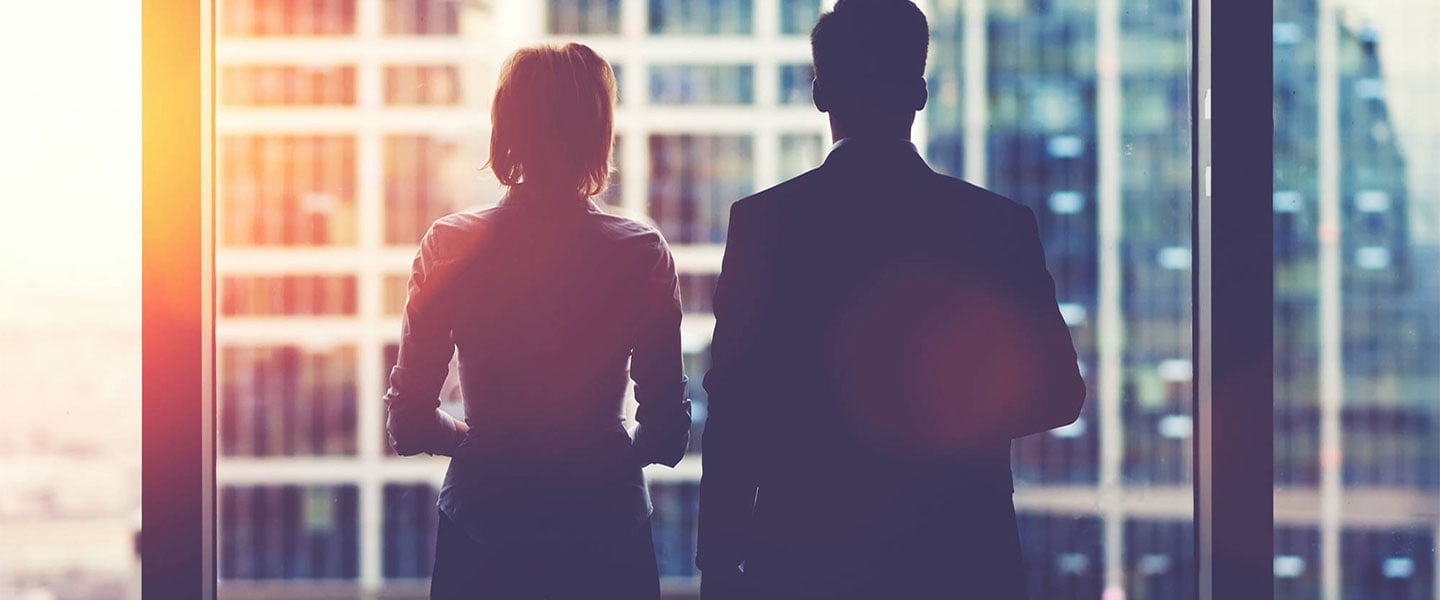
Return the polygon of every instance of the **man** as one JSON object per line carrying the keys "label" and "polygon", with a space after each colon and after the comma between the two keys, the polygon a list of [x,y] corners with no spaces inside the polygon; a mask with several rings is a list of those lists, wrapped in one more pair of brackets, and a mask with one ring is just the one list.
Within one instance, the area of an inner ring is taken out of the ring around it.
{"label": "man", "polygon": [[840,0],[813,28],[814,103],[829,119],[835,144],[821,167],[733,204],[726,252],[715,298],[716,326],[706,387],[709,394],[697,559],[704,598],[1023,598],[1025,594],[1009,467],[1009,443],[1016,438],[1074,422],[1087,393],[1044,261],[1034,216],[1028,208],[975,186],[931,171],[908,140],[914,117],[928,99],[923,76],[929,28],[919,8],[904,0]]}

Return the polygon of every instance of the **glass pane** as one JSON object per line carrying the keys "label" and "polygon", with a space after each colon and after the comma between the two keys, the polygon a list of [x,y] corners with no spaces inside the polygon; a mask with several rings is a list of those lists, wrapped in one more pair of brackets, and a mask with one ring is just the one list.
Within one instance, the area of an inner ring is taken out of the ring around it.
{"label": "glass pane", "polygon": [[753,65],[658,65],[650,67],[650,101],[655,104],[696,104],[700,105],[731,104],[752,104],[754,94]]}
{"label": "glass pane", "polygon": [[[320,592],[338,596],[423,597],[433,551],[434,503],[445,460],[395,456],[386,442],[382,396],[396,345],[414,248],[435,217],[492,206],[503,191],[486,170],[490,102],[503,53],[489,43],[502,27],[517,45],[572,40],[590,43],[611,60],[625,101],[617,107],[613,181],[600,198],[607,211],[652,221],[674,249],[682,287],[684,362],[694,406],[692,448],[678,468],[650,470],[657,560],[667,590],[694,596],[694,531],[707,400],[701,382],[710,364],[713,296],[731,202],[820,165],[831,142],[825,116],[811,109],[808,34],[823,1],[766,2],[695,0],[556,0],[516,3],[362,0],[377,17],[349,21],[341,34],[251,24],[274,3],[261,0],[225,0],[218,67],[259,80],[262,69],[353,69],[344,100],[300,100],[299,84],[254,82],[217,113],[221,300],[232,303],[217,327],[222,369],[221,439],[250,440],[248,449],[222,453],[217,476],[224,494],[246,496],[229,511],[243,525],[281,513],[254,499],[276,488],[278,497],[353,493],[353,529],[337,507],[332,535],[356,541],[323,559],[349,565],[318,581],[295,570],[222,570],[228,597]],[[1097,1],[940,0],[924,3],[932,28],[929,107],[917,117],[915,142],[936,170],[985,185],[1035,210],[1062,308],[1078,349],[1091,394],[1080,422],[1015,443],[1013,462],[1029,583],[1033,598],[1186,598],[1194,580],[1190,516],[1189,1],[1123,0],[1104,12]],[[222,561],[259,560],[270,543],[246,526],[227,525],[220,530]],[[309,422],[343,414],[343,447],[293,439]],[[441,396],[444,411],[464,415],[454,362]],[[300,281],[344,281],[339,302],[319,291],[303,302]],[[255,417],[292,388],[312,390],[298,406]],[[281,35],[288,31],[258,52],[246,36]],[[756,56],[755,47],[775,48],[775,56]],[[348,358],[327,363],[340,348]]]}
{"label": "glass pane", "polygon": [[[100,600],[139,598],[142,458],[142,231],[154,233],[142,220],[142,130],[142,83],[141,1],[97,0],[78,3],[5,3],[0,24],[0,152],[0,356],[0,568],[0,597],[9,600],[82,598]],[[177,124],[170,132],[198,134],[197,123]]]}
{"label": "glass pane", "polygon": [[326,0],[317,2],[313,0],[221,0],[216,2],[217,20],[217,29],[223,37],[256,37],[289,36],[310,37],[351,35],[355,33],[356,19],[356,0]]}
{"label": "glass pane", "polygon": [[459,31],[459,23],[460,3],[455,0],[384,0],[384,30],[386,34],[397,35],[455,36]]}
{"label": "glass pane", "polygon": [[676,135],[652,135],[650,141],[649,214],[664,235],[671,244],[719,244],[724,243],[730,203],[754,192],[753,140],[748,136]]}
{"label": "glass pane", "polygon": [[230,66],[219,70],[217,86],[220,104],[228,106],[307,105],[313,106],[330,105],[353,105],[355,101],[355,70],[352,65],[319,67],[297,66]]}
{"label": "glass pane", "polygon": [[1440,348],[1440,228],[1440,176],[1426,166],[1440,161],[1440,121],[1431,113],[1440,96],[1432,83],[1440,74],[1432,39],[1440,30],[1440,8],[1432,2],[1334,3],[1311,0],[1276,0],[1274,29],[1275,393],[1275,586],[1277,598],[1433,598],[1437,594],[1435,552],[1440,520],[1435,509],[1440,479]]}
{"label": "glass pane", "polygon": [[551,34],[564,35],[581,35],[618,34],[620,29],[620,0],[547,0],[547,32]]}
{"label": "glass pane", "polygon": [[816,20],[820,14],[820,0],[780,0],[780,30],[783,35],[793,35],[808,36]]}
{"label": "glass pane", "polygon": [[752,33],[754,18],[752,0],[648,0],[648,30],[650,34],[661,35],[748,35]]}
{"label": "glass pane", "polygon": [[1035,210],[1062,314],[1069,325],[1090,394],[1077,422],[1012,444],[1012,463],[1031,598],[1193,598],[1195,576],[1191,496],[1192,446],[1189,71],[1190,2],[1178,0],[1124,0],[1118,3],[989,1],[982,3],[936,2],[931,15],[932,47],[927,114],[929,159],[938,170],[979,183]]}

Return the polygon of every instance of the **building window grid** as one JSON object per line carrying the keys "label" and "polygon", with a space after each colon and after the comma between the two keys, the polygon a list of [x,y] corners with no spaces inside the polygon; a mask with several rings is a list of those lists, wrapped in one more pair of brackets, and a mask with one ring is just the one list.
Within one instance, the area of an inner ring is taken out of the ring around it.
{"label": "building window grid", "polygon": [[[626,112],[629,122],[623,130],[617,133],[623,135],[630,140],[645,140],[657,132],[663,132],[662,128],[658,128],[651,124],[644,118],[638,118],[642,117],[641,112],[665,112],[664,106],[647,106],[648,102],[643,99],[636,98],[638,101],[635,106],[627,106],[620,111]],[[625,191],[620,202],[633,209],[645,206],[645,194],[647,194],[647,186],[627,186],[621,189]],[[755,162],[756,184],[756,188],[762,187],[769,183],[773,183],[773,180],[778,180],[778,177],[769,177],[763,176],[768,165],[762,163],[762,157],[757,152],[753,160]],[[793,135],[793,132],[761,131],[756,133],[756,139],[757,145],[762,145],[768,142],[778,142],[783,135],[789,134]],[[720,267],[716,263],[703,263],[703,265],[693,266],[681,266],[681,271],[689,273],[712,273]],[[755,76],[756,82],[776,73],[766,73],[764,65],[758,65],[762,71],[757,71]],[[1062,563],[1068,562],[1068,568],[1076,567],[1080,562],[1079,558],[1067,558],[1061,557],[1059,561]],[[645,66],[645,59],[636,59],[632,61],[637,72]],[[389,327],[390,321],[393,321],[393,314],[388,314],[382,321],[386,321],[385,327]],[[629,177],[628,181],[647,181],[647,177],[641,176],[636,177]],[[360,432],[360,439],[374,439],[368,434],[375,432]],[[389,564],[385,566],[386,576],[388,578],[393,571]],[[1302,473],[1307,471],[1297,465],[1293,472]],[[1300,455],[1306,455],[1313,456],[1316,452],[1296,452]],[[677,245],[680,252],[684,252],[688,245]],[[816,128],[816,135],[824,135],[824,129]],[[766,105],[766,98],[757,98],[761,105]],[[1282,551],[1282,544],[1277,543],[1277,555]],[[1279,404],[1283,397],[1277,397],[1277,409],[1279,409]],[[1282,426],[1282,419],[1277,419],[1277,427]],[[1290,471],[1289,465],[1284,468],[1279,471]],[[1319,560],[1312,560],[1309,565],[1315,565]],[[1277,528],[1277,538],[1280,538],[1280,528]],[[1138,558],[1129,557],[1125,560],[1138,560]],[[640,155],[645,155],[645,150],[639,150]],[[1277,151],[1280,147],[1280,141],[1277,139]],[[760,1],[760,6],[765,6],[766,2]],[[637,147],[641,147],[645,144],[633,144]],[[1280,278],[1280,273],[1277,273],[1277,283]],[[1303,475],[1296,479],[1307,479]],[[361,483],[361,485],[372,485],[372,483]],[[627,1],[648,1],[646,0],[624,0]],[[364,495],[361,495],[361,502],[364,502]],[[374,485],[383,485],[383,483],[374,483]],[[363,374],[359,374],[360,378],[364,378]],[[386,511],[389,511],[389,506],[386,506]],[[1278,102],[1281,95],[1277,95]],[[1313,531],[1313,529],[1306,529],[1306,531]],[[1429,542],[1433,546],[1433,539]],[[1093,359],[1088,362],[1093,364]],[[649,161],[642,161],[643,164]],[[1299,438],[1295,442],[1300,442]],[[1435,484],[1431,482],[1431,487]],[[1276,586],[1281,586],[1278,582]],[[1299,446],[1303,446],[1302,442]]]}

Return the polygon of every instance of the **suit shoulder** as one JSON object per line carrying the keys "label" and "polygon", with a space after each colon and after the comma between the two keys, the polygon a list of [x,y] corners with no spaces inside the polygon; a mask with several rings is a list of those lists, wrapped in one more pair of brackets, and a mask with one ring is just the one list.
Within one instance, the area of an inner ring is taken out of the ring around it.
{"label": "suit shoulder", "polygon": [[799,175],[740,199],[733,203],[731,207],[732,218],[737,215],[746,215],[758,212],[764,209],[797,197],[801,197],[814,193],[818,180],[819,169],[812,169]]}
{"label": "suit shoulder", "polygon": [[1033,219],[1033,211],[1027,206],[998,193],[960,179],[943,175],[939,175],[945,197],[963,202],[966,208],[978,211],[987,216],[999,219]]}

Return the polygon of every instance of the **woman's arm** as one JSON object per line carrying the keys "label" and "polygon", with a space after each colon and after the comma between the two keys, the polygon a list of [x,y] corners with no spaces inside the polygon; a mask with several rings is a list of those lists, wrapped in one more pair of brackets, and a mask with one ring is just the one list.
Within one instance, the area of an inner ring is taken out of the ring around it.
{"label": "woman's arm", "polygon": [[384,399],[387,410],[387,430],[392,447],[402,456],[426,453],[451,456],[469,428],[463,423],[439,409],[439,394],[447,375],[454,348],[444,310],[450,291],[445,289],[446,261],[439,255],[438,230],[440,226],[438,222],[425,234],[413,263],[402,327],[402,333],[397,363],[390,373],[388,389]]}
{"label": "woman's arm", "polygon": [[638,337],[632,351],[631,370],[637,404],[635,443],[637,454],[643,464],[658,463],[673,467],[681,460],[688,446],[691,423],[690,403],[686,397],[687,379],[684,372],[680,341],[680,327],[682,315],[677,278],[671,253],[658,231],[654,237],[656,261],[647,280],[644,297],[647,304],[643,313]]}

